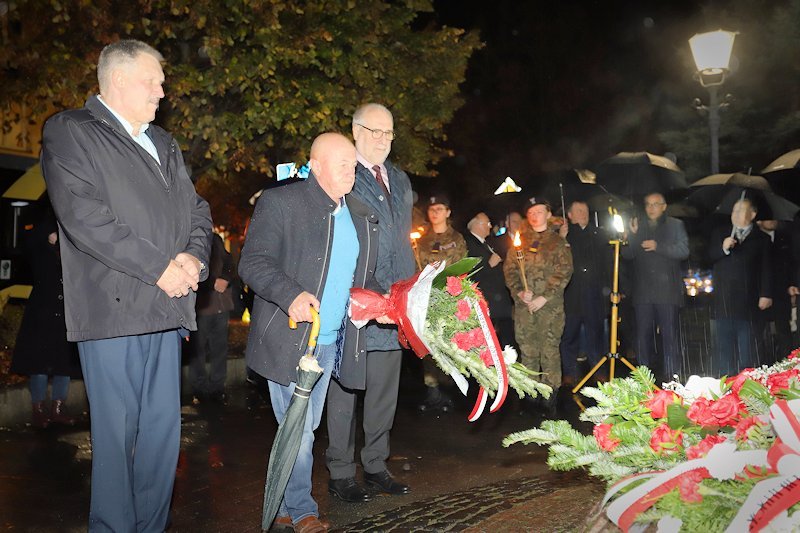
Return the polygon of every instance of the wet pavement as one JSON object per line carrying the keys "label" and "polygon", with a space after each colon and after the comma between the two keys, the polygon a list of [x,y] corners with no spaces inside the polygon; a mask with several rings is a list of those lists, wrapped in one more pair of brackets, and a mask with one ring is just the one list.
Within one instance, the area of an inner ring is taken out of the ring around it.
{"label": "wet pavement", "polygon": [[[501,447],[501,439],[509,433],[538,425],[542,416],[533,409],[523,413],[514,397],[496,414],[485,413],[477,423],[466,422],[472,399],[459,400],[453,413],[419,414],[415,407],[420,391],[403,385],[392,441],[391,471],[401,481],[410,485],[411,494],[400,496],[376,495],[370,503],[348,504],[329,496],[324,458],[327,436],[323,422],[317,435],[313,492],[321,511],[337,531],[579,531],[604,492],[601,485],[580,473],[553,473],[546,466],[546,449],[533,446]],[[263,391],[250,383],[230,390],[227,405],[184,405],[181,450],[172,507],[172,532],[259,532],[266,463],[277,426]],[[28,426],[0,429],[0,528],[10,531],[51,532],[85,531],[89,504],[90,451],[88,419],[84,417],[75,427],[34,430]],[[560,403],[559,418],[577,419],[578,407],[565,396]]]}

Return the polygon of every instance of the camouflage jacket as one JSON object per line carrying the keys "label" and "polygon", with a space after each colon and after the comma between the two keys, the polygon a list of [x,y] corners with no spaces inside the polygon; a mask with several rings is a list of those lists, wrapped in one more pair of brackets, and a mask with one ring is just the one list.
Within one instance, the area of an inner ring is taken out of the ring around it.
{"label": "camouflage jacket", "polygon": [[[522,248],[524,252],[524,266],[529,290],[536,296],[543,296],[550,302],[554,300],[563,301],[564,290],[570,280],[573,269],[571,254],[565,239],[549,228],[540,233],[530,229],[521,234]],[[503,267],[506,283],[516,304],[524,305],[518,295],[524,288],[516,253],[516,249],[512,246],[509,250]]]}
{"label": "camouflage jacket", "polygon": [[444,233],[435,233],[432,229],[421,237],[418,241],[418,251],[421,264],[423,268],[427,265],[436,261],[446,260],[449,265],[467,256],[467,248],[466,243],[462,235],[450,226],[447,229]]}

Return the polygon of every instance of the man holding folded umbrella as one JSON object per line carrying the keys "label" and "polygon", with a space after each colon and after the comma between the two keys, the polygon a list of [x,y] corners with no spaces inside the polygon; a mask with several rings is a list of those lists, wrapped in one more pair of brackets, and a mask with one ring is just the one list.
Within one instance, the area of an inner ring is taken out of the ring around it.
{"label": "man holding folded umbrella", "polygon": [[380,290],[374,279],[377,244],[377,218],[366,206],[350,195],[355,179],[356,155],[354,144],[338,133],[324,133],[315,139],[310,154],[311,171],[308,179],[266,191],[260,198],[254,212],[239,264],[239,274],[256,295],[246,354],[248,367],[267,379],[274,413],[280,423],[294,393],[297,364],[308,343],[309,324],[293,330],[288,327],[288,318],[298,322],[311,322],[311,308],[318,310],[321,322],[316,355],[324,373],[312,390],[299,453],[292,469],[275,525],[306,533],[326,531],[329,525],[319,519],[318,506],[311,495],[312,451],[315,430],[319,424],[331,375],[337,368],[340,376],[364,373],[366,360],[365,339],[346,318],[350,287],[356,286]]}

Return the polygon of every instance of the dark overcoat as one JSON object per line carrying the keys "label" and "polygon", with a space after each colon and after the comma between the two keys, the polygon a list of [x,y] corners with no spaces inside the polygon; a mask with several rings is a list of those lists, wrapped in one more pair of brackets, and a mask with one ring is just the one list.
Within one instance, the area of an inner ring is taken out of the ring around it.
{"label": "dark overcoat", "polygon": [[51,245],[47,238],[50,234],[58,231],[54,217],[46,217],[24,233],[23,244],[33,275],[33,288],[25,307],[23,319],[16,339],[11,368],[14,373],[28,375],[34,374],[65,375],[75,378],[81,377],[77,348],[75,343],[67,341],[60,256],[57,243]]}
{"label": "dark overcoat", "polygon": [[713,263],[713,314],[715,318],[728,318],[752,320],[757,319],[759,314],[758,301],[760,297],[772,298],[772,287],[770,237],[754,226],[743,242],[739,243],[730,250],[730,254],[726,255],[722,248],[722,241],[731,234],[732,225],[729,224],[714,230],[709,245],[709,258]]}

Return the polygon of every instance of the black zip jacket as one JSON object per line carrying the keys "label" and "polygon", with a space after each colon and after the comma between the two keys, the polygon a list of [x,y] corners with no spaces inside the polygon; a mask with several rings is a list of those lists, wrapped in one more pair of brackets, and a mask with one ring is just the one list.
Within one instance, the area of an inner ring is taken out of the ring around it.
{"label": "black zip jacket", "polygon": [[[321,301],[333,242],[333,228],[332,213],[338,205],[322,189],[311,173],[307,180],[267,190],[260,197],[250,222],[238,269],[241,278],[255,294],[253,311],[246,352],[247,366],[268,379],[284,385],[296,380],[296,367],[308,344],[309,323],[301,323],[295,331],[288,328],[288,307],[301,292],[307,291]],[[348,193],[346,200],[358,237],[360,249],[352,286],[382,291],[374,278],[378,240],[377,217],[363,204]],[[340,383],[347,388],[364,389],[366,377],[365,331],[356,329],[346,316],[346,327],[338,375]]]}
{"label": "black zip jacket", "polygon": [[[61,231],[60,245],[63,270],[67,337],[71,342],[152,333],[181,327],[196,330],[194,292],[183,298],[170,298],[156,284],[172,259],[181,251],[190,254],[207,264],[210,249],[211,219],[208,204],[198,196],[188,175],[177,142],[164,130],[152,124],[146,131],[159,152],[160,164],[135,142],[101,101],[92,95],[84,108],[57,113],[44,126],[41,160],[42,170]],[[207,276],[207,268],[200,276]]]}

